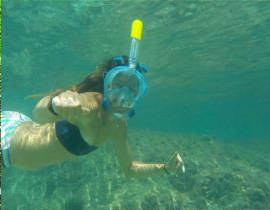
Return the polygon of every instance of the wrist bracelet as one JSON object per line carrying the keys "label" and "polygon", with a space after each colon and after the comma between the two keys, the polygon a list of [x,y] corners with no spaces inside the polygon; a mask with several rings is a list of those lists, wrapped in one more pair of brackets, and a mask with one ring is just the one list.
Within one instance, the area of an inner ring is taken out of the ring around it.
{"label": "wrist bracelet", "polygon": [[164,164],[164,169],[167,174],[171,174],[166,170],[166,167],[165,169],[166,164]]}
{"label": "wrist bracelet", "polygon": [[50,100],[50,101],[47,106],[48,110],[53,114],[57,116],[59,115],[53,110],[52,104],[53,96]]}

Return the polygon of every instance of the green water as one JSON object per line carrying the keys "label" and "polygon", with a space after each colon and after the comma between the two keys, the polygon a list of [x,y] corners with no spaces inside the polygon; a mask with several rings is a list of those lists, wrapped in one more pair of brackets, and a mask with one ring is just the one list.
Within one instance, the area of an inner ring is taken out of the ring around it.
{"label": "green water", "polygon": [[[265,1],[255,2],[248,1],[240,2],[171,2],[72,1],[42,2],[2,1],[2,110],[17,111],[30,116],[37,100],[23,100],[28,95],[46,92],[78,83],[95,70],[95,66],[106,61],[113,56],[128,54],[130,45],[130,29],[133,19],[140,19],[144,24],[139,60],[147,66],[149,70],[146,80],[150,88],[149,93],[140,105],[134,118],[128,121],[129,127],[129,139],[134,159],[139,161],[162,163],[168,160],[175,149],[179,151],[185,162],[187,169],[186,173],[175,176],[164,176],[141,180],[125,179],[117,162],[110,142],[91,154],[36,172],[31,172],[14,169],[2,169],[2,208],[10,210],[17,209],[181,209],[244,209],[253,208],[270,209],[270,183],[269,175],[270,123],[270,70],[270,2]],[[169,146],[163,146],[170,141]]]}

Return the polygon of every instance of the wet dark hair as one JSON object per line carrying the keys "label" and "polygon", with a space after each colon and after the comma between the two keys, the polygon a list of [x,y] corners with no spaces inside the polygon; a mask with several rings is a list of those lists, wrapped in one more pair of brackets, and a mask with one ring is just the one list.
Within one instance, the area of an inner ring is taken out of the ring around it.
{"label": "wet dark hair", "polygon": [[120,61],[116,61],[115,57],[111,58],[107,63],[108,64],[101,64],[97,66],[96,71],[92,73],[87,77],[86,77],[84,81],[76,85],[75,84],[75,89],[72,90],[75,91],[79,93],[90,92],[95,92],[102,93],[104,92],[103,88],[104,84],[104,78],[107,72],[108,72],[112,69],[118,66],[128,66],[129,62],[128,61],[128,56],[117,56],[121,58]]}
{"label": "wet dark hair", "polygon": [[[29,96],[33,98],[37,97],[52,96],[52,97],[56,96],[65,91],[69,90],[80,93],[91,92],[105,93],[104,92],[103,88],[104,84],[104,78],[107,72],[108,72],[112,69],[118,66],[128,66],[129,62],[128,59],[130,58],[127,56],[119,56],[111,58],[106,64],[101,64],[97,66],[95,71],[88,76],[81,82],[80,83],[73,86],[67,88],[59,89],[50,92],[50,93],[39,95]],[[138,63],[136,67],[137,70],[142,73],[142,69],[139,63]]]}

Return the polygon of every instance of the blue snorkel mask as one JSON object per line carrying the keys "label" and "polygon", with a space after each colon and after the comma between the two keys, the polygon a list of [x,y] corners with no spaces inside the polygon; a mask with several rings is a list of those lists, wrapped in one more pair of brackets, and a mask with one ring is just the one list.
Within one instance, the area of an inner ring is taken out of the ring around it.
{"label": "blue snorkel mask", "polygon": [[104,80],[104,96],[102,104],[104,109],[109,111],[112,116],[119,119],[127,118],[127,117],[131,118],[135,114],[135,110],[137,106],[143,99],[148,89],[143,74],[140,72],[148,72],[147,68],[143,65],[139,65],[137,61],[139,49],[139,41],[141,38],[142,26],[142,22],[136,20],[133,22],[131,34],[132,39],[130,52],[129,57],[129,65],[127,66],[123,65],[119,66],[124,63],[122,56],[116,57],[112,60],[119,65],[108,72]]}

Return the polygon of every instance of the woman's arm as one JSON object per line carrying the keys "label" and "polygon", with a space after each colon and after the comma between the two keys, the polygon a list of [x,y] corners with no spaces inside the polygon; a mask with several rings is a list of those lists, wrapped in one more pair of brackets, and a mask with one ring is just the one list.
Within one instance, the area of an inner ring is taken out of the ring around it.
{"label": "woman's arm", "polygon": [[[90,101],[88,102],[85,96],[88,93],[84,94],[78,94],[77,92],[73,92],[68,90],[68,91],[62,93],[57,96],[53,97],[49,96],[43,98],[36,106],[32,113],[33,116],[36,121],[37,122],[41,124],[54,122],[64,120],[70,120],[77,117],[81,115],[86,115],[90,113],[90,109],[86,107],[90,107],[94,105]],[[83,104],[84,106],[81,105]]]}
{"label": "woman's arm", "polygon": [[132,155],[128,144],[126,130],[126,124],[124,129],[121,128],[121,131],[117,132],[117,136],[114,137],[114,144],[116,155],[118,159],[118,161],[126,177],[133,178],[146,178],[154,176],[158,176],[163,174],[167,174],[176,173],[181,170],[182,170],[183,173],[185,170],[183,162],[181,158],[178,153],[175,153],[171,158],[169,162],[164,165],[165,164],[150,164],[142,163],[135,161],[132,160]]}
{"label": "woman's arm", "polygon": [[47,96],[43,98],[42,98],[39,102],[34,109],[32,113],[34,120],[38,123],[42,124],[54,122],[64,120],[62,116],[56,115],[51,112],[48,107],[51,102],[52,98],[51,96]]}

